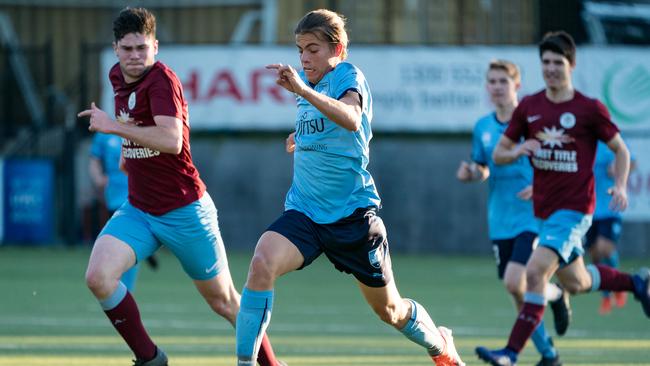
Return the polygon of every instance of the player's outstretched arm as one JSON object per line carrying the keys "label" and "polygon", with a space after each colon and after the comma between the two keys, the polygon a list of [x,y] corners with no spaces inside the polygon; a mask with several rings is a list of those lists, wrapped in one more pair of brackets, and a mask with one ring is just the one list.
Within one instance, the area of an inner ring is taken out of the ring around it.
{"label": "player's outstretched arm", "polygon": [[78,117],[90,117],[88,130],[117,135],[134,142],[142,146],[165,153],[176,154],[180,153],[182,146],[182,129],[183,123],[180,119],[170,116],[154,116],[155,126],[137,126],[138,122],[118,123],[109,117],[107,113],[96,106],[93,101],[90,109],[78,113]]}
{"label": "player's outstretched arm", "polygon": [[608,189],[608,193],[612,196],[610,203],[610,208],[613,210],[624,211],[627,207],[627,183],[630,167],[630,153],[620,134],[618,132],[607,144],[608,148],[615,154],[614,165],[614,186]]}

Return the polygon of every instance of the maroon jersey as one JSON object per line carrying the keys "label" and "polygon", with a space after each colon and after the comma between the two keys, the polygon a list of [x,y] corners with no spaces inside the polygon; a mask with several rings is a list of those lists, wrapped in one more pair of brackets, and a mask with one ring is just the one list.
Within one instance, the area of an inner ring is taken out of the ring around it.
{"label": "maroon jersey", "polygon": [[569,209],[589,214],[593,212],[595,203],[593,166],[598,139],[607,142],[618,133],[618,129],[611,119],[605,106],[597,100],[589,98],[576,91],[573,100],[560,103],[553,103],[546,97],[545,90],[524,98],[514,112],[505,135],[513,141],[518,141],[522,138],[539,140],[542,148],[530,160],[534,169],[533,192],[533,199],[535,215],[540,218],[545,219],[558,209]]}
{"label": "maroon jersey", "polygon": [[126,83],[118,64],[112,67],[109,75],[115,94],[115,114],[119,123],[134,123],[139,126],[155,126],[154,116],[171,116],[182,120],[183,127],[181,152],[177,155],[156,151],[123,138],[122,153],[128,175],[128,200],[134,206],[152,215],[160,215],[195,201],[203,195],[205,188],[193,163],[190,151],[189,134],[188,107],[183,94],[182,85],[174,72],[161,62],[156,62],[144,76],[132,83]]}

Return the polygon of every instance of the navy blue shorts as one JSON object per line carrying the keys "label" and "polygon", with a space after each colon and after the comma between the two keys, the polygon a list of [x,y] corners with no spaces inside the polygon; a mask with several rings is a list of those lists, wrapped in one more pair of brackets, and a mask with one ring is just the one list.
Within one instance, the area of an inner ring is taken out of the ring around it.
{"label": "navy blue shorts", "polygon": [[585,236],[585,249],[590,247],[596,242],[598,235],[606,238],[617,244],[620,238],[622,227],[622,222],[621,218],[613,217],[612,218],[598,219],[594,219],[592,224]]}
{"label": "navy blue shorts", "polygon": [[498,277],[499,279],[503,279],[506,267],[509,262],[514,262],[519,263],[525,266],[532,253],[536,244],[535,242],[537,237],[536,233],[526,231],[511,239],[493,240],[493,248],[497,265]]}
{"label": "navy blue shorts", "polygon": [[302,213],[295,210],[285,211],[267,230],[279,233],[284,236],[296,246],[304,258],[304,262],[299,269],[305,268],[323,253],[339,271],[351,274],[362,283],[370,287],[385,287],[392,279],[392,271],[386,230],[382,220],[377,214],[377,208],[373,207],[357,209],[349,216],[330,224],[318,224]]}

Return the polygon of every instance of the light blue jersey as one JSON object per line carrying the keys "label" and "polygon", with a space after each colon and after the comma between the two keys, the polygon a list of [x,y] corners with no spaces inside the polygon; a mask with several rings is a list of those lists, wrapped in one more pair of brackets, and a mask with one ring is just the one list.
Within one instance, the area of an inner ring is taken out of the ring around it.
{"label": "light blue jersey", "polygon": [[[322,78],[318,84],[311,86],[318,92],[338,100],[351,90],[359,93],[362,103],[362,120],[359,130],[355,132],[345,129],[329,119],[302,97],[297,97],[297,105],[298,109],[296,121],[293,182],[286,196],[285,210],[293,209],[303,213],[315,222],[321,224],[332,223],[350,215],[357,208],[380,205],[380,200],[372,177],[366,169],[369,159],[369,143],[371,139],[372,99],[368,85],[362,72],[350,63],[342,62]],[[300,76],[307,85],[311,85],[301,71]]]}
{"label": "light blue jersey", "polygon": [[595,220],[607,218],[620,218],[621,216],[620,212],[611,210],[609,206],[611,200],[611,196],[607,192],[608,189],[614,186],[614,179],[607,174],[609,165],[613,163],[615,159],[615,155],[603,141],[598,141],[594,167],[594,173],[596,200],[596,205],[593,216]]}
{"label": "light blue jersey", "polygon": [[99,133],[95,133],[93,137],[90,154],[94,157],[100,160],[105,174],[108,178],[108,182],[104,190],[105,199],[107,208],[111,211],[115,211],[127,200],[128,194],[128,180],[126,175],[119,169],[119,165],[122,142],[122,138],[115,135]]}
{"label": "light blue jersey", "polygon": [[517,193],[532,183],[533,171],[527,158],[523,157],[508,165],[496,165],[492,159],[492,153],[498,142],[508,125],[497,120],[494,112],[478,120],[474,128],[472,148],[472,160],[478,164],[487,166],[490,170],[489,183],[488,212],[488,223],[490,240],[497,240],[510,239],[525,231],[538,233],[538,225],[533,212],[532,200],[523,200],[517,197]]}

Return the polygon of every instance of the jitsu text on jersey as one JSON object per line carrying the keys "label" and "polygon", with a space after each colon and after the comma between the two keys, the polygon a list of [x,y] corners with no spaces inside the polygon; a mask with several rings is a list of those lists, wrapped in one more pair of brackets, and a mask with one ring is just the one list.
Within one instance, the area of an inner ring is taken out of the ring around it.
{"label": "jitsu text on jersey", "polygon": [[297,136],[308,135],[316,133],[320,133],[324,131],[325,126],[324,125],[324,118],[320,118],[316,119],[312,119],[306,120],[301,119],[297,124],[296,133]]}

